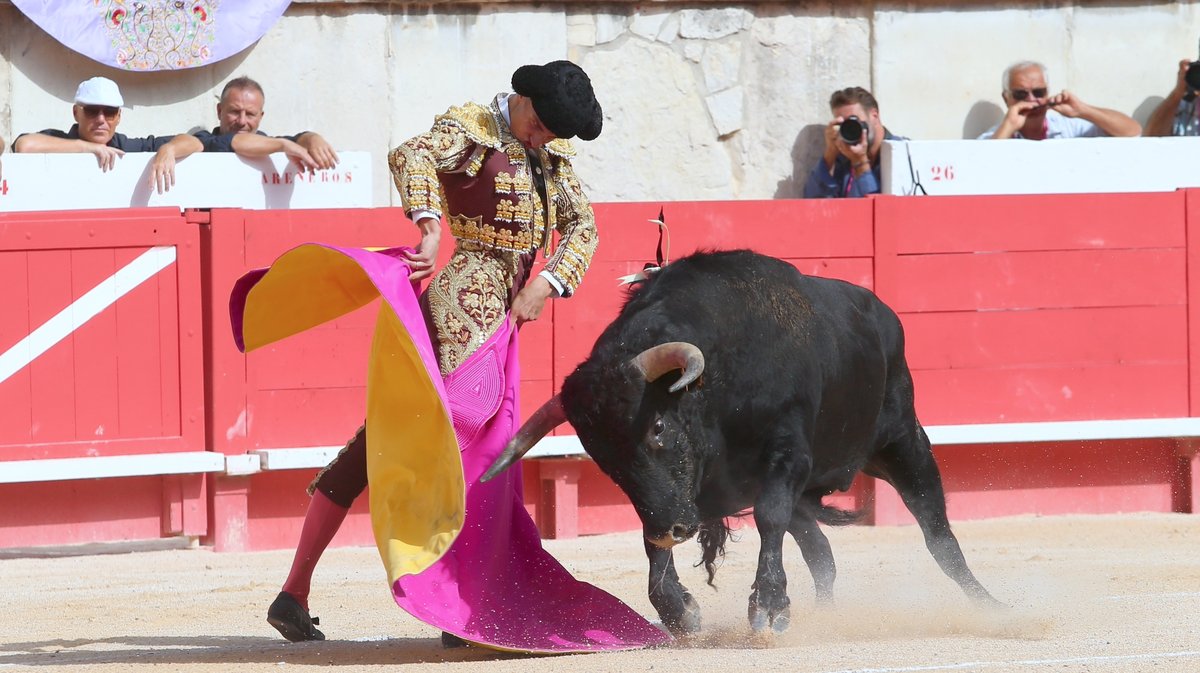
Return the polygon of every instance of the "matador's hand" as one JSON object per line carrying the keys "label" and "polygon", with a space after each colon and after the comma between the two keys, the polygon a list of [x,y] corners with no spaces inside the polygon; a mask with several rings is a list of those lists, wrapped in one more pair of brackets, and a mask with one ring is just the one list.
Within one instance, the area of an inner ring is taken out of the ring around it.
{"label": "matador's hand", "polygon": [[554,294],[554,290],[550,283],[540,275],[533,278],[515,297],[511,309],[511,314],[517,325],[537,319],[544,308],[547,298]]}
{"label": "matador's hand", "polygon": [[434,271],[439,248],[441,231],[439,221],[433,218],[426,217],[421,219],[418,225],[422,231],[422,238],[415,252],[406,253],[406,261],[411,270],[410,281],[419,281],[431,275]]}

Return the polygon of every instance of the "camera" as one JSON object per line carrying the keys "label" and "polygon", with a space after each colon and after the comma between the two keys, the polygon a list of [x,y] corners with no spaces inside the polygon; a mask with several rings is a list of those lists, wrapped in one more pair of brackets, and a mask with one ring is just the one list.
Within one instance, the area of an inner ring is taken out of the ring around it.
{"label": "camera", "polygon": [[1189,88],[1194,91],[1200,91],[1200,61],[1192,61],[1189,65],[1185,73],[1185,80]]}
{"label": "camera", "polygon": [[839,135],[844,142],[848,145],[855,145],[859,143],[867,132],[867,124],[856,116],[852,115],[846,118],[839,126]]}

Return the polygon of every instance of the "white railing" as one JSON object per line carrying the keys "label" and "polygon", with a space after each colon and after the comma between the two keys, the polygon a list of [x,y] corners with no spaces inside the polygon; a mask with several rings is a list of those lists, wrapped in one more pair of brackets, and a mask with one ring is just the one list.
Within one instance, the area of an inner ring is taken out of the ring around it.
{"label": "white railing", "polygon": [[971,195],[1130,192],[1169,192],[1179,188],[1200,186],[1200,163],[1194,159],[1200,153],[1200,137],[1166,138],[1096,138],[1051,140],[1038,142],[1015,140],[1000,141],[982,140],[885,141],[881,154],[881,191],[885,194],[905,195],[914,193],[914,182],[917,178],[928,195]]}
{"label": "white railing", "polygon": [[[341,445],[331,446],[259,449],[244,454],[226,455],[214,452],[186,452],[58,459],[0,461],[0,484],[106,478],[206,473],[219,473],[229,476],[245,476],[271,471],[322,468],[342,449]],[[944,425],[926,426],[925,430],[934,446],[986,444],[1013,444],[1041,442],[1088,441],[1177,438],[1182,439],[1200,438],[1200,418],[1145,419]],[[587,457],[576,435],[545,437],[526,455],[527,459]]]}
{"label": "white railing", "polygon": [[0,186],[0,212],[94,209],[166,206],[191,208],[298,209],[372,207],[372,166],[370,152],[339,152],[339,166],[309,174],[297,170],[282,153],[259,159],[243,159],[234,154],[195,154],[176,164],[174,187],[160,195],[149,186],[152,153],[129,153],[118,160],[113,170],[102,172],[91,154],[4,154]]}

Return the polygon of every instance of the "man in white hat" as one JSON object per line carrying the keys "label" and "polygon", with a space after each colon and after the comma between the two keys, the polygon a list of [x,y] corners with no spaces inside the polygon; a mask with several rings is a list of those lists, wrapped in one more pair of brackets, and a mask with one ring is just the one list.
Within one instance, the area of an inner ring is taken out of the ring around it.
{"label": "man in white hat", "polygon": [[100,169],[106,172],[114,167],[116,160],[128,152],[156,152],[171,140],[171,136],[131,138],[117,132],[124,101],[117,84],[108,78],[94,77],[79,84],[76,92],[72,112],[76,123],[67,131],[52,129],[19,135],[11,146],[15,152],[32,153],[92,153],[97,159]]}

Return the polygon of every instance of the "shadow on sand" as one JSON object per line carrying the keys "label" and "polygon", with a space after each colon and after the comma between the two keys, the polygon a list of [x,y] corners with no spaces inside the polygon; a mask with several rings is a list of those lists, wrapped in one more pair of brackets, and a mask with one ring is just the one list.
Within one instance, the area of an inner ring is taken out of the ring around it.
{"label": "shadow on sand", "polygon": [[546,656],[502,652],[475,647],[444,649],[437,638],[391,639],[363,641],[320,641],[291,643],[265,637],[181,637],[115,637],[102,639],[54,640],[8,644],[0,647],[0,669],[10,666],[87,666],[111,664],[164,665],[173,667],[182,665],[267,663],[323,666],[466,662]]}

